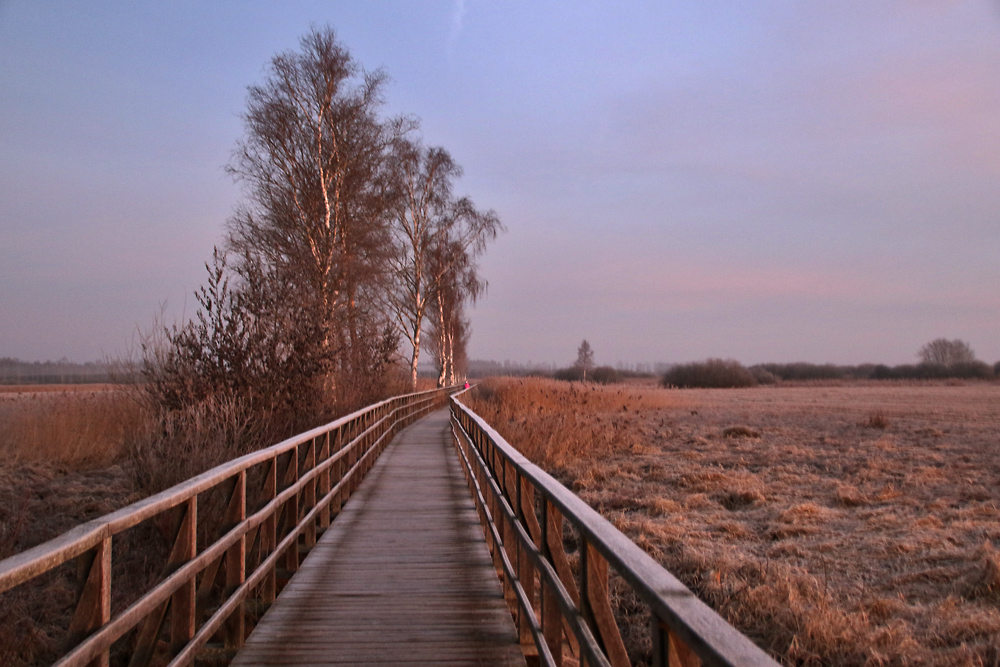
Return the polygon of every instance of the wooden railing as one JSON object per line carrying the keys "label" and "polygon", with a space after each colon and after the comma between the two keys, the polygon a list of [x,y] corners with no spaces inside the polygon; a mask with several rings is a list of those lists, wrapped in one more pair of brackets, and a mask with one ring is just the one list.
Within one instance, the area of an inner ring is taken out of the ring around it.
{"label": "wooden railing", "polygon": [[[219,466],[170,489],[78,527],[46,543],[0,562],[0,594],[39,577],[72,560],[76,559],[80,593],[70,625],[66,652],[57,665],[108,665],[112,645],[118,640],[131,643],[121,653],[135,665],[155,663],[190,664],[198,657],[226,660],[243,644],[248,624],[266,609],[398,430],[443,404],[450,390],[435,390],[386,400],[283,442]],[[121,569],[112,562],[113,542],[121,533],[142,525],[157,527],[168,526],[172,542],[160,580],[123,610],[112,614],[113,573]],[[215,508],[199,524],[199,505]]]}
{"label": "wooden railing", "polygon": [[[460,392],[451,398],[452,429],[455,441],[503,589],[516,620],[524,652],[546,666],[562,666],[565,656],[590,666],[622,667],[632,664],[609,598],[609,567],[646,607],[642,641],[655,667],[696,667],[703,665],[734,667],[777,667],[776,662],[702,602],[684,585],[599,514],[552,477],[526,459],[481,418],[459,401]],[[563,533],[573,536],[574,549],[568,555]]]}

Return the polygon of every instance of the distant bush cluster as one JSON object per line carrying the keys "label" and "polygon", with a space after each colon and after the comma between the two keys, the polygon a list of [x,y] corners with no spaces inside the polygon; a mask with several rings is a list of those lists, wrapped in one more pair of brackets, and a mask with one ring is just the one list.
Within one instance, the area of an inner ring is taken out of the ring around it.
{"label": "distant bush cluster", "polygon": [[675,366],[664,375],[661,382],[664,386],[684,388],[726,388],[749,387],[757,385],[758,381],[751,371],[735,360],[709,359],[703,362],[688,363]]}
{"label": "distant bush cluster", "polygon": [[772,384],[782,381],[864,380],[994,379],[1000,375],[1000,362],[992,366],[980,361],[965,362],[948,365],[937,363],[906,364],[894,366],[867,364],[854,366],[826,364],[814,364],[802,362],[785,364],[769,363],[746,367],[734,360],[709,359],[703,362],[676,365],[662,376],[661,384],[668,387],[699,388],[745,387]]}
{"label": "distant bush cluster", "polygon": [[593,352],[584,340],[576,364],[559,370],[549,366],[474,361],[472,377],[487,377],[496,375],[546,377],[569,382],[617,383],[636,378],[659,378],[662,386],[686,388],[721,388],[748,387],[786,382],[861,380],[1000,379],[1000,361],[992,366],[976,359],[973,351],[967,342],[940,338],[925,345],[916,353],[921,363],[892,366],[880,364],[840,365],[803,362],[785,363],[765,363],[746,367],[736,360],[715,358],[683,364],[645,364],[633,368],[604,366],[592,367]]}

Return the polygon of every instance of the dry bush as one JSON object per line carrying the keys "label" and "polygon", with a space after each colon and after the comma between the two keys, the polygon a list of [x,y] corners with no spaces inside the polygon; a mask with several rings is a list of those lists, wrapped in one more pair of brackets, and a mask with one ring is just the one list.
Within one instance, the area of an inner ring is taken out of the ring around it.
{"label": "dry bush", "polygon": [[881,429],[883,430],[889,427],[890,422],[888,417],[883,410],[879,409],[869,413],[864,423],[864,425],[870,428]]}
{"label": "dry bush", "polygon": [[224,462],[277,441],[280,431],[269,419],[269,413],[252,411],[246,404],[231,398],[211,398],[179,410],[161,410],[154,412],[155,416],[130,433],[124,447],[124,466],[136,491],[142,496],[150,495],[175,485]]}
{"label": "dry bush", "polygon": [[662,385],[683,388],[727,388],[750,387],[756,385],[758,381],[753,373],[735,360],[709,359],[705,361],[678,365],[667,372],[662,379]]}
{"label": "dry bush", "polygon": [[[535,381],[497,380],[486,383],[474,408],[509,441],[572,488],[748,636],[787,664],[857,666],[919,664],[937,666],[993,665],[1000,659],[1000,494],[995,444],[1000,440],[1000,386],[984,383],[953,387],[942,382],[884,385],[870,383],[744,389],[666,391],[631,387],[625,405],[616,400],[622,394],[585,390],[556,392],[553,385]],[[866,421],[874,404],[892,416],[892,433],[873,433]],[[734,422],[761,434],[759,439],[719,437]],[[573,441],[552,438],[553,424],[573,423]],[[628,595],[618,595],[621,623],[631,623]],[[614,441],[603,440],[608,423],[614,423]],[[629,650],[641,656],[640,639]]]}
{"label": "dry bush", "polygon": [[728,427],[722,431],[722,436],[728,438],[746,437],[747,438],[760,438],[762,434],[758,431],[746,426],[731,426],[733,427]]}
{"label": "dry bush", "polygon": [[[92,454],[62,459],[83,468],[73,468],[65,463],[25,462],[6,462],[0,466],[0,558],[5,558],[53,538],[82,523],[122,507],[134,499],[129,481],[120,466],[93,467],[98,458]],[[0,665],[50,664],[58,657],[76,595],[75,562],[71,563],[0,595]]]}
{"label": "dry bush", "polygon": [[987,600],[995,603],[1000,602],[1000,553],[988,540],[979,549],[977,553],[978,559],[966,577],[964,596],[973,600]]}

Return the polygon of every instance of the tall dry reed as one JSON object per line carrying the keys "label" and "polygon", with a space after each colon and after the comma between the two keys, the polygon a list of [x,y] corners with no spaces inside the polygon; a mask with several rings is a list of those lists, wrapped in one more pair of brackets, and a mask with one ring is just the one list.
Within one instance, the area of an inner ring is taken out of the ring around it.
{"label": "tall dry reed", "polygon": [[5,464],[56,464],[72,468],[108,466],[121,454],[124,441],[149,418],[149,411],[128,392],[118,388],[76,390],[5,392],[0,394],[0,456]]}
{"label": "tall dry reed", "polygon": [[[748,636],[787,664],[819,666],[927,665],[945,667],[1000,664],[1000,493],[997,486],[997,444],[1000,440],[1000,387],[987,383],[975,386],[913,385],[687,390],[599,387],[535,380],[499,379],[485,382],[468,402],[512,444],[563,481]],[[642,637],[641,617],[633,615],[626,595],[620,595],[619,618],[627,637]]]}

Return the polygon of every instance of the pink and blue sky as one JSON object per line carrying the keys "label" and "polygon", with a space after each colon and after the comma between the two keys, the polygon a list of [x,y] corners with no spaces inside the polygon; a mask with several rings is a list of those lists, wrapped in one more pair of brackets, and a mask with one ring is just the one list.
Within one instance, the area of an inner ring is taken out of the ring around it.
{"label": "pink and blue sky", "polygon": [[271,55],[294,47],[311,25],[331,25],[363,66],[389,72],[388,111],[420,116],[426,143],[445,145],[466,170],[457,190],[499,213],[509,230],[481,262],[490,293],[472,312],[472,357],[569,364],[581,339],[589,339],[598,363],[688,361],[717,355],[751,363],[778,361],[909,363],[923,343],[938,337],[965,339],[990,364],[1000,358],[1000,5],[988,1],[872,0],[679,0],[671,2],[552,1],[324,2],[250,0],[150,2],[0,0],[0,356],[87,361],[123,353],[163,305],[168,321],[192,315],[194,291],[240,193],[222,170],[239,135],[246,85],[260,82]]}

